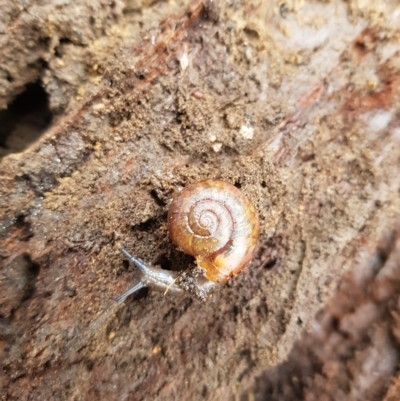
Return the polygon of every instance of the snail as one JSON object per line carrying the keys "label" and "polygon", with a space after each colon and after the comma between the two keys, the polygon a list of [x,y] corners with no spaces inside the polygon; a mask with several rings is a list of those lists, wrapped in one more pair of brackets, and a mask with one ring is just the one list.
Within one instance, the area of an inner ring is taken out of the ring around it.
{"label": "snail", "polygon": [[[196,258],[197,265],[204,271],[204,277],[194,277],[190,282],[195,288],[196,293],[203,298],[217,283],[226,283],[230,277],[236,275],[247,266],[253,257],[259,234],[259,221],[255,208],[242,192],[233,185],[217,180],[206,180],[187,185],[173,200],[168,213],[168,227],[171,240],[176,245],[184,252]],[[122,252],[141,272],[142,280],[116,299],[121,302],[128,296],[144,287],[154,286],[169,291],[179,292],[184,290],[177,282],[179,278],[179,273],[149,266],[139,259],[129,254],[126,250],[122,248]]]}

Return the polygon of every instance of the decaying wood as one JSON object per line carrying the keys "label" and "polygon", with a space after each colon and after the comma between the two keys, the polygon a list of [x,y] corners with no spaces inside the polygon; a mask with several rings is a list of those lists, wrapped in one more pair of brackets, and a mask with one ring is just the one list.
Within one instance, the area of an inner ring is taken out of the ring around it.
{"label": "decaying wood", "polygon": [[[400,115],[399,110],[399,9],[395,1],[382,4],[352,1],[229,2],[221,1],[164,2],[106,1],[77,2],[81,18],[73,23],[77,9],[69,11],[67,3],[43,2],[35,6],[1,8],[2,39],[7,46],[1,69],[0,107],[11,105],[27,83],[39,80],[47,96],[53,123],[39,141],[23,152],[9,154],[0,161],[0,351],[2,399],[147,400],[315,399],[396,400],[398,361],[398,231],[379,245],[380,238],[395,227],[399,212]],[[141,259],[170,270],[194,269],[194,261],[170,244],[165,220],[172,195],[187,183],[206,178],[222,179],[239,187],[257,208],[261,223],[261,241],[251,266],[203,302],[186,295],[141,292],[121,305],[114,302],[137,278],[134,269],[125,262],[120,251],[123,246]],[[28,66],[34,48],[36,53],[43,62]],[[22,76],[13,82],[6,71]]]}

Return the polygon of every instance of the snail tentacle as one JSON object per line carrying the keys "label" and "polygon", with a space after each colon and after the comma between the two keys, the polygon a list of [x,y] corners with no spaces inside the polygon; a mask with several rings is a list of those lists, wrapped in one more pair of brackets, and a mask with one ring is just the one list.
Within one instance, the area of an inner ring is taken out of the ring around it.
{"label": "snail tentacle", "polygon": [[175,272],[157,268],[150,267],[140,259],[133,256],[127,251],[124,248],[120,251],[127,257],[129,261],[133,264],[140,270],[141,274],[141,281],[133,286],[123,294],[116,298],[116,302],[121,302],[127,298],[130,295],[138,291],[143,288],[153,286],[173,292],[180,292],[183,290],[175,283],[179,274]]}
{"label": "snail tentacle", "polygon": [[128,296],[140,290],[141,289],[146,287],[145,282],[144,284],[141,280],[140,282],[131,287],[130,289],[121,295],[116,298],[116,301],[120,303],[124,301]]}

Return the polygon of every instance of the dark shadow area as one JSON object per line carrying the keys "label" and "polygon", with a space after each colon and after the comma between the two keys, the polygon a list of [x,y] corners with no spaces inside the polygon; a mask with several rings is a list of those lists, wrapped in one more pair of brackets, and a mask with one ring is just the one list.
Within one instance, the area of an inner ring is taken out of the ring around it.
{"label": "dark shadow area", "polygon": [[12,153],[21,152],[38,139],[43,134],[50,124],[52,119],[52,114],[49,108],[49,99],[40,81],[28,85],[23,93],[16,97],[7,110],[0,110],[0,158]]}

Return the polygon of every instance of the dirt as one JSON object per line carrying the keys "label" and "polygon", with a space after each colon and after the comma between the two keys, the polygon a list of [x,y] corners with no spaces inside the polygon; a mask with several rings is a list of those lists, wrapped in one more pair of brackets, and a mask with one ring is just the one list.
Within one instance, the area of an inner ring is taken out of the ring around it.
{"label": "dirt", "polygon": [[[146,400],[324,399],[395,400],[399,369],[397,253],[398,233],[389,235],[399,215],[399,163],[400,157],[398,7],[393,1],[380,5],[338,1],[326,2],[136,2],[44,2],[2,6],[3,37],[1,108],[9,107],[5,147],[25,123],[25,137],[31,142],[30,132],[47,129],[40,139],[21,153],[12,153],[1,160],[0,307],[1,399]],[[220,179],[238,186],[256,206],[262,224],[258,250],[249,268],[216,290],[205,303],[187,292],[181,295],[144,290],[119,305],[114,299],[139,278],[121,254],[122,247],[146,261],[169,270],[192,271],[195,261],[174,247],[168,237],[166,218],[172,196],[186,184],[208,178]],[[18,94],[39,83],[44,93],[41,112],[27,112],[23,125],[19,120]],[[22,149],[10,146],[6,153]]]}
{"label": "dirt", "polygon": [[399,270],[400,232],[398,228],[389,233],[380,241],[374,254],[366,261],[358,265],[341,279],[338,290],[325,308],[319,312],[310,331],[304,334],[294,346],[285,362],[263,373],[242,400],[300,400],[340,399],[399,400],[399,395],[396,384],[387,395],[388,384],[399,363],[399,299]]}

